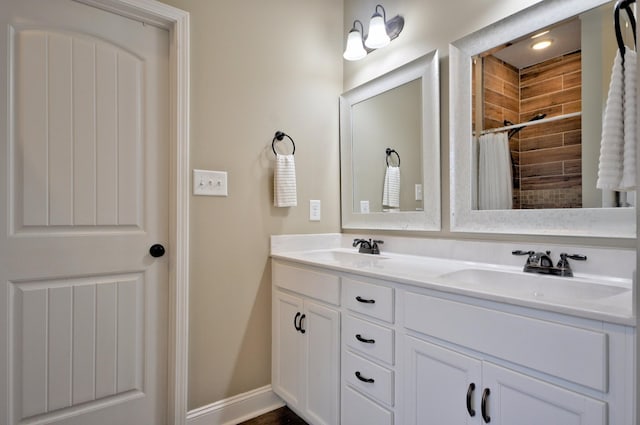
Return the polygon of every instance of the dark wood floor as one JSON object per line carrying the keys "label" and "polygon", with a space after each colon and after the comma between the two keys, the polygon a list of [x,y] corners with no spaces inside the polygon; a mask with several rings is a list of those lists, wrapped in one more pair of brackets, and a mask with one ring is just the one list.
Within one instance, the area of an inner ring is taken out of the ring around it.
{"label": "dark wood floor", "polygon": [[243,422],[237,425],[308,425],[287,407],[283,407],[253,419]]}

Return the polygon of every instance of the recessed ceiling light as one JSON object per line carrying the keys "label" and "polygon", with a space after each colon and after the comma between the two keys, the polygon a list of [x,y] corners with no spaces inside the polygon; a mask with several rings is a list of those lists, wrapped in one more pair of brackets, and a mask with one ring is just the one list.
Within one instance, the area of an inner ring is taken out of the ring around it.
{"label": "recessed ceiling light", "polygon": [[551,30],[546,30],[531,36],[531,39],[534,39],[540,37],[549,33],[550,31]]}
{"label": "recessed ceiling light", "polygon": [[552,43],[552,41],[547,39],[548,40],[542,40],[533,44],[531,47],[535,50],[541,50],[549,47]]}

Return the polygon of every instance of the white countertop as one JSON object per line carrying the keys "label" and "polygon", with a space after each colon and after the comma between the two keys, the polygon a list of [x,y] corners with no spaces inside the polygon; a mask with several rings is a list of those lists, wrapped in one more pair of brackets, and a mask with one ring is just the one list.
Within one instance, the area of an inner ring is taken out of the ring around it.
{"label": "white countertop", "polygon": [[[356,248],[325,247],[317,244],[310,249],[290,251],[274,250],[271,255],[274,259],[289,261],[409,285],[499,302],[625,325],[635,326],[632,307],[632,286],[631,279],[576,273],[574,278],[536,275],[522,272],[522,266],[502,265],[416,255],[401,254],[384,251],[382,255],[358,254]],[[460,278],[463,274],[446,275],[461,271],[469,272],[474,277],[477,273],[484,278],[477,281]]]}

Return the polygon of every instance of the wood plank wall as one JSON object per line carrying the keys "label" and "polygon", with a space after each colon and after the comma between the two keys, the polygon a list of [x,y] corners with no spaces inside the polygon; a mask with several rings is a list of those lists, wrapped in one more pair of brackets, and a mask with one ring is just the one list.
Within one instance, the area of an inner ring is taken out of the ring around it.
{"label": "wood plank wall", "polygon": [[[510,139],[514,178],[514,208],[566,208],[581,207],[581,119],[578,117],[525,128]],[[547,118],[581,110],[581,52],[575,52],[520,70],[492,56],[484,57],[484,129],[504,127],[504,119],[516,123],[527,121],[539,113],[545,113]]]}
{"label": "wood plank wall", "polygon": [[[551,123],[528,127],[520,132],[520,169],[521,179],[520,196],[521,208],[578,208],[582,207],[581,168],[581,117],[576,117]],[[539,113],[544,113],[551,117],[581,111],[581,52],[575,52],[520,70],[520,121],[524,122]]]}

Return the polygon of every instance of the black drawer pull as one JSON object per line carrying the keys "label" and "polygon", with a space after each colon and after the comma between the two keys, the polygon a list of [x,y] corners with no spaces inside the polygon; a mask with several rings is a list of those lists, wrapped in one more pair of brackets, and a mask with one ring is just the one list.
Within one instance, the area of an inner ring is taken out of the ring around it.
{"label": "black drawer pull", "polygon": [[373,339],[369,339],[361,338],[363,337],[359,334],[356,334],[355,337],[358,341],[369,344],[374,344],[375,342],[375,340]]}
{"label": "black drawer pull", "polygon": [[466,396],[466,406],[468,413],[470,417],[474,417],[476,413],[474,409],[472,408],[471,403],[473,393],[475,389],[475,384],[470,382]]}
{"label": "black drawer pull", "polygon": [[365,299],[357,295],[355,299],[359,302],[369,304],[374,304],[375,302],[375,300],[373,299]]}
{"label": "black drawer pull", "polygon": [[481,411],[482,417],[485,423],[489,423],[491,420],[490,416],[487,413],[487,404],[488,398],[490,394],[490,390],[489,388],[485,388],[482,398],[481,403]]}
{"label": "black drawer pull", "polygon": [[299,329],[302,334],[306,333],[306,331],[303,327],[303,321],[306,317],[306,314],[302,314],[300,318],[299,325]]}
{"label": "black drawer pull", "polygon": [[297,322],[299,317],[301,316],[301,313],[299,312],[297,312],[294,318],[294,326],[296,330],[296,331],[300,331],[301,329]]}
{"label": "black drawer pull", "polygon": [[356,370],[355,375],[360,381],[367,383],[373,383],[376,381],[372,378],[368,378],[362,377],[361,373],[358,370],[357,372]]}

